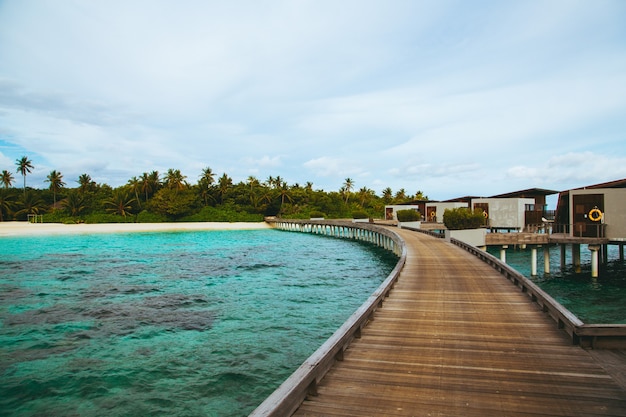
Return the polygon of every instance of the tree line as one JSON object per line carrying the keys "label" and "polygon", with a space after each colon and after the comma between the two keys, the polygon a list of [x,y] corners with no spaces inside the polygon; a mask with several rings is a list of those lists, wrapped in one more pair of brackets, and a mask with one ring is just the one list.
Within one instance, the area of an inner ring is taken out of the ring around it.
{"label": "tree line", "polygon": [[194,184],[178,169],[169,169],[164,175],[157,171],[145,172],[128,180],[124,185],[114,188],[106,184],[96,183],[87,172],[79,176],[74,187],[69,187],[60,171],[52,170],[44,181],[50,185],[43,189],[27,187],[27,176],[34,168],[32,161],[25,156],[16,160],[16,173],[22,176],[22,189],[14,187],[16,179],[12,172],[6,169],[1,172],[0,206],[0,221],[25,220],[31,215],[42,215],[45,222],[62,222],[69,223],[199,221],[262,221],[265,216],[277,216],[295,218],[324,217],[328,218],[381,217],[387,204],[399,204],[428,198],[420,191],[409,196],[403,188],[394,193],[388,186],[379,196],[366,186],[356,190],[354,181],[347,177],[338,191],[314,190],[312,182],[289,184],[279,176],[269,176],[264,182],[253,176],[236,183],[225,173],[219,176],[209,167],[203,169]]}

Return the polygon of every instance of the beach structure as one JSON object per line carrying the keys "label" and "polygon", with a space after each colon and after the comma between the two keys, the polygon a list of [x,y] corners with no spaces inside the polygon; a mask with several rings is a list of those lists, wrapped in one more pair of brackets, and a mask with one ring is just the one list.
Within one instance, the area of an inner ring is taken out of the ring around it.
{"label": "beach structure", "polygon": [[485,225],[493,232],[519,232],[529,229],[535,229],[543,226],[546,220],[552,220],[555,212],[547,210],[546,196],[559,193],[558,191],[536,188],[532,188],[489,197],[467,196],[441,201],[433,200],[420,200],[402,204],[385,206],[385,220],[397,220],[397,211],[410,209],[417,210],[421,213],[423,222],[443,223],[443,215],[446,209],[452,209],[466,207],[473,209],[480,208],[486,213]]}
{"label": "beach structure", "polygon": [[452,209],[464,207],[468,207],[470,203],[461,201],[449,201],[445,202],[430,202],[426,203],[425,207],[425,221],[430,222],[443,222],[443,216],[446,209]]}
{"label": "beach structure", "polygon": [[605,238],[611,241],[620,242],[626,240],[626,178],[614,181],[582,187],[561,192],[559,196],[555,220],[555,232],[564,234],[569,237],[590,238]]}
{"label": "beach structure", "polygon": [[608,244],[619,245],[619,259],[624,261],[624,245],[626,238],[626,179],[613,180],[615,181],[596,184],[560,192],[555,217],[554,232],[550,237],[550,242],[559,244],[561,248],[561,264],[564,264],[566,246],[571,244],[573,261],[576,271],[580,269],[580,246],[586,244],[591,253],[591,260],[592,276],[597,278],[599,265],[607,262]]}
{"label": "beach structure", "polygon": [[385,205],[385,220],[389,221],[393,220],[398,221],[397,212],[401,210],[412,210],[419,211],[423,218],[426,208],[426,204],[429,200],[419,200],[403,204],[391,205]]}
{"label": "beach structure", "polygon": [[472,209],[482,209],[486,217],[486,226],[493,232],[509,232],[513,231],[520,232],[529,229],[537,229],[553,217],[553,213],[547,210],[546,196],[559,193],[558,191],[535,188],[496,195],[486,198],[471,198],[471,205]]}
{"label": "beach structure", "polygon": [[[599,276],[599,265],[607,262],[608,244],[618,245],[620,260],[624,259],[623,247],[626,239],[626,178],[614,181],[586,186],[560,192],[556,211],[552,217],[550,212],[541,209],[541,200],[539,195],[535,196],[537,202],[532,206],[527,206],[524,212],[525,227],[515,230],[521,233],[506,234],[492,233],[487,235],[487,245],[501,245],[501,260],[506,261],[506,249],[510,246],[531,247],[531,275],[537,275],[536,258],[537,248],[544,248],[544,273],[550,273],[549,256],[550,246],[558,245],[561,252],[561,268],[565,268],[566,251],[570,246],[572,263],[576,272],[581,270],[581,246],[585,244],[591,253],[591,276],[595,278]],[[548,195],[549,190],[531,189],[521,193],[534,191]],[[490,218],[493,211],[492,205],[490,206]],[[473,199],[472,204],[482,202]],[[542,225],[537,223],[540,217]],[[495,197],[509,196],[503,195]]]}

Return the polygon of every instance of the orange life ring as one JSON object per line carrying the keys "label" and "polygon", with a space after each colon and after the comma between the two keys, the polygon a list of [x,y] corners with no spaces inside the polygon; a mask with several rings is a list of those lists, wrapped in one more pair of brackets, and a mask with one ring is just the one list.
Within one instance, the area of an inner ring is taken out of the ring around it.
{"label": "orange life ring", "polygon": [[483,215],[486,219],[487,218],[489,217],[487,212],[485,211],[483,211]]}
{"label": "orange life ring", "polygon": [[432,211],[430,215],[431,218],[435,218],[436,216],[436,212],[434,211]]}
{"label": "orange life ring", "polygon": [[602,220],[603,214],[597,207],[594,207],[593,209],[589,211],[588,215],[589,219],[595,222]]}

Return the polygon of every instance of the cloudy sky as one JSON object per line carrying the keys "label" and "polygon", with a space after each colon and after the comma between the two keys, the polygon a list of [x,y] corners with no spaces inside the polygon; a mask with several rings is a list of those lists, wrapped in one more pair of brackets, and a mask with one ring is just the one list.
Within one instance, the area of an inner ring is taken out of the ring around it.
{"label": "cloudy sky", "polygon": [[490,195],[534,187],[562,190],[626,177],[626,0],[434,1],[402,0],[247,0],[0,0],[0,170],[16,171],[15,160],[26,154],[36,166],[26,183],[43,189],[45,176],[53,169],[61,171],[68,186],[74,187],[79,174],[88,173],[94,180],[117,186],[145,171],[179,169],[194,184],[205,166],[220,175],[225,171],[235,182],[280,175],[290,184],[312,182],[315,189],[338,190],[349,176],[357,189],[422,191],[434,200],[469,195]]}

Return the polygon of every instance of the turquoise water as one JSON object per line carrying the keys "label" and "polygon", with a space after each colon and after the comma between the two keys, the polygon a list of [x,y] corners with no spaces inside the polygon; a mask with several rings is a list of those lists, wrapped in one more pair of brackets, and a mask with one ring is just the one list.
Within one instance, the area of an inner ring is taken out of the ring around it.
{"label": "turquoise water", "polygon": [[0,238],[0,416],[138,416],[245,416],[255,408],[351,315],[389,274],[398,259],[386,251],[359,242],[271,230],[143,233]]}
{"label": "turquoise water", "polygon": [[[591,278],[591,269],[590,252],[585,245],[581,245],[581,271],[576,273],[572,265],[571,249],[569,245],[566,254],[566,267],[561,271],[560,246],[550,246],[550,274],[544,274],[544,256],[542,247],[537,249],[537,277],[530,277],[530,267],[531,249],[507,248],[506,263],[528,277],[585,323],[594,324],[626,324],[626,264],[619,260],[618,246],[608,245],[608,263],[601,266],[598,278]],[[499,258],[499,247],[489,247],[488,252]]]}

